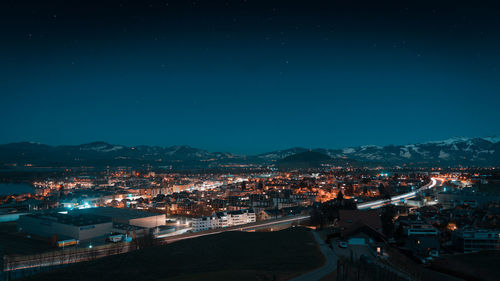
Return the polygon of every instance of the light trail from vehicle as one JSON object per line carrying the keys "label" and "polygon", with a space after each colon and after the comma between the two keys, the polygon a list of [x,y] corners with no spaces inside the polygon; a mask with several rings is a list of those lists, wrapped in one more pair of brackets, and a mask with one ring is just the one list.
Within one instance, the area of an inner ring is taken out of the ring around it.
{"label": "light trail from vehicle", "polygon": [[437,184],[438,179],[441,183],[442,180],[439,178],[435,178],[433,177],[429,183],[419,188],[418,190],[398,195],[394,196],[389,199],[381,199],[363,203],[357,204],[357,209],[361,210],[370,209],[376,209],[386,205],[392,204],[401,200],[402,199],[410,199],[416,197],[418,193],[423,191],[426,190],[434,188]]}

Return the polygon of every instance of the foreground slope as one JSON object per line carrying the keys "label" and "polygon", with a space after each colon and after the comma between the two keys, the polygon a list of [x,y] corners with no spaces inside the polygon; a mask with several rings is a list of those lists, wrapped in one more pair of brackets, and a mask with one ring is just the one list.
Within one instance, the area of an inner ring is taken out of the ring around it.
{"label": "foreground slope", "polygon": [[50,273],[34,276],[26,280],[174,280],[286,280],[292,277],[321,266],[324,259],[309,230],[298,228],[294,228],[277,232],[258,232],[254,233],[236,232],[228,232],[217,235],[208,236],[176,242],[165,246],[160,246],[116,256],[112,256],[98,260],[69,266]]}

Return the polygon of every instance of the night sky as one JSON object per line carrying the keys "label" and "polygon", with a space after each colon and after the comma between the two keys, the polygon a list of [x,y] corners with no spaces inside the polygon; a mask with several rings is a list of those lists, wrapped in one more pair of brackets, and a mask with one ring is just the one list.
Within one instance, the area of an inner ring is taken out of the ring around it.
{"label": "night sky", "polygon": [[370,144],[403,144],[436,140],[456,136],[486,136],[500,134],[500,9],[494,5],[480,4],[461,5],[454,3],[426,4],[420,1],[396,1],[385,4],[369,4],[359,1],[101,1],[4,1],[0,5],[0,143],[32,141],[50,144],[77,144],[100,140],[125,145],[169,145],[185,144],[210,150],[252,154],[295,146],[333,148]]}

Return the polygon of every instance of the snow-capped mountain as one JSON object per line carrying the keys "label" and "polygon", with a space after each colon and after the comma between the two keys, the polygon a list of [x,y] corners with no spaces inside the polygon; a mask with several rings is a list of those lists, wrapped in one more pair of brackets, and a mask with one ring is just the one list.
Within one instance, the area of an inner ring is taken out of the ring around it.
{"label": "snow-capped mountain", "polygon": [[113,145],[103,142],[92,142],[94,143],[83,144],[79,146],[78,146],[80,150],[85,151],[108,152],[124,149],[123,148],[125,147],[118,145]]}
{"label": "snow-capped mountain", "polygon": [[[500,165],[500,136],[494,136],[492,137],[476,138],[456,137],[440,141],[432,141],[416,144],[379,146],[373,145],[368,145],[356,147],[349,147],[341,149],[313,149],[310,151],[320,152],[328,155],[334,158],[346,158],[356,160],[362,162],[369,162],[385,164],[410,165],[441,165],[445,166],[452,165],[483,166]],[[275,160],[280,159],[293,154],[311,150],[304,148],[295,148],[287,150],[282,150],[259,155],[258,157],[262,159]]]}
{"label": "snow-capped mountain", "polygon": [[23,167],[29,164],[35,166],[56,166],[60,167],[91,166],[99,167],[108,166],[137,166],[148,165],[160,167],[165,166],[178,166],[186,168],[194,168],[219,167],[224,164],[230,163],[263,164],[274,164],[279,160],[294,155],[310,151],[324,154],[334,159],[363,164],[423,166],[500,166],[500,136],[478,138],[456,137],[446,140],[404,145],[395,145],[381,146],[369,145],[339,149],[310,149],[298,147],[266,153],[254,156],[244,156],[218,152],[212,152],[187,146],[173,146],[169,147],[151,146],[127,146],[98,142],[72,146],[52,146],[29,142],[15,143],[0,145],[0,167]]}
{"label": "snow-capped mountain", "polygon": [[[394,146],[376,147],[375,146],[369,147],[353,148],[344,154],[348,157],[354,158],[360,160],[375,160],[385,162],[404,164],[432,164],[436,163],[449,164],[474,165],[496,165],[500,164],[500,137],[475,138],[455,137],[446,140],[425,142],[425,143]],[[345,148],[342,152],[346,152]]]}

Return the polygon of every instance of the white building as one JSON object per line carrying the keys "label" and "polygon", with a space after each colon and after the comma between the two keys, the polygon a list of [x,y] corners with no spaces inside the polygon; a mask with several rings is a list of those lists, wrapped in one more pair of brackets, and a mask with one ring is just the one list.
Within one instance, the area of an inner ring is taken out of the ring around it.
{"label": "white building", "polygon": [[214,217],[216,218],[215,228],[221,228],[225,227],[230,226],[230,217],[227,212],[217,212]]}
{"label": "white building", "polygon": [[251,223],[256,221],[256,216],[254,211],[252,210],[239,210],[237,211],[229,212],[228,217],[228,224],[231,226],[241,225],[244,224]]}
{"label": "white building", "polygon": [[218,212],[211,216],[205,217],[196,218],[192,220],[192,227],[195,232],[207,230],[211,229],[222,228],[230,226],[234,226],[246,224],[251,223],[256,221],[256,215],[254,211],[250,209],[251,210],[241,210],[229,212]]}
{"label": "white building", "polygon": [[192,220],[192,225],[193,231],[203,231],[217,228],[217,218],[212,216],[206,216],[204,217],[196,218]]}

